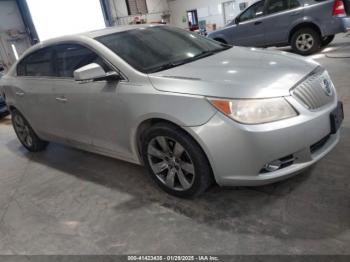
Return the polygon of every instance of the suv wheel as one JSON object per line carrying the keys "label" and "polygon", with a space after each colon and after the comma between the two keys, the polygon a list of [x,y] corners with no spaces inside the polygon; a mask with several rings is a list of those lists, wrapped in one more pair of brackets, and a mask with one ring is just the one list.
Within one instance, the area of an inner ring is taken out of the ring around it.
{"label": "suv wheel", "polygon": [[324,47],[328,45],[334,40],[335,36],[336,35],[332,35],[330,36],[324,37],[321,42],[321,46]]}
{"label": "suv wheel", "polygon": [[293,51],[299,54],[304,55],[309,55],[315,53],[319,51],[321,46],[321,39],[319,33],[314,30],[315,29],[309,28],[302,28],[294,33],[291,40],[291,45],[293,49]]}
{"label": "suv wheel", "polygon": [[155,181],[162,189],[170,194],[180,197],[189,198],[197,196],[205,191],[209,187],[212,182],[211,168],[207,159],[203,151],[195,141],[185,132],[181,129],[172,125],[162,123],[151,127],[143,133],[142,146],[142,156],[145,164],[150,174]]}
{"label": "suv wheel", "polygon": [[18,138],[22,144],[28,151],[33,152],[38,152],[43,150],[47,147],[48,143],[48,142],[41,140],[35,133],[26,119],[16,110],[11,111],[12,117],[12,121],[15,132]]}

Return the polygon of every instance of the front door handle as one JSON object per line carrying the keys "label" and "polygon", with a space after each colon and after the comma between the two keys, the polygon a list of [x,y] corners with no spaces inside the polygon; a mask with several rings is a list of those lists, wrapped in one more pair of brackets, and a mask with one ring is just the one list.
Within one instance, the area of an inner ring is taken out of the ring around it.
{"label": "front door handle", "polygon": [[23,92],[19,91],[15,93],[17,96],[23,96],[26,94]]}
{"label": "front door handle", "polygon": [[67,98],[63,96],[62,97],[58,97],[54,98],[57,99],[55,100],[62,103],[66,103],[67,102]]}
{"label": "front door handle", "polygon": [[262,21],[258,21],[253,24],[256,25],[262,24]]}

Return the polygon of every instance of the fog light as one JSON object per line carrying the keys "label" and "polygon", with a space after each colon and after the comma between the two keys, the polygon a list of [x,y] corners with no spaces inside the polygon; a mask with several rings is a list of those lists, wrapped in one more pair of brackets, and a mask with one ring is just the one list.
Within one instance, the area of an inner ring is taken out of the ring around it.
{"label": "fog light", "polygon": [[277,170],[281,168],[282,162],[283,161],[278,160],[274,160],[276,161],[273,161],[267,164],[265,164],[264,169],[269,172],[277,171]]}

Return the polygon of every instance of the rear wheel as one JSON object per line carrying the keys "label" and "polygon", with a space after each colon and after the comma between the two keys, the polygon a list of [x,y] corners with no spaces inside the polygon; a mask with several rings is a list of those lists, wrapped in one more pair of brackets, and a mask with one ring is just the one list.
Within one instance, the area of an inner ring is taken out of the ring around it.
{"label": "rear wheel", "polygon": [[335,36],[336,35],[333,35],[325,37],[322,39],[321,46],[324,47],[328,45],[334,40]]}
{"label": "rear wheel", "polygon": [[18,138],[22,144],[28,151],[33,152],[38,152],[43,150],[47,147],[48,143],[47,142],[42,140],[37,136],[32,128],[28,122],[22,115],[19,111],[15,110],[11,111],[12,117],[12,121],[15,132]]}
{"label": "rear wheel", "polygon": [[211,168],[207,159],[203,151],[199,146],[188,134],[178,127],[168,124],[157,124],[146,130],[143,136],[142,149],[142,156],[145,164],[150,174],[157,184],[165,191],[173,195],[180,197],[188,198],[196,196],[204,192],[209,187],[212,182]]}
{"label": "rear wheel", "polygon": [[300,29],[294,33],[291,39],[291,45],[293,49],[293,51],[299,54],[304,55],[309,55],[315,53],[319,51],[321,46],[321,38],[318,32],[311,28],[304,28]]}

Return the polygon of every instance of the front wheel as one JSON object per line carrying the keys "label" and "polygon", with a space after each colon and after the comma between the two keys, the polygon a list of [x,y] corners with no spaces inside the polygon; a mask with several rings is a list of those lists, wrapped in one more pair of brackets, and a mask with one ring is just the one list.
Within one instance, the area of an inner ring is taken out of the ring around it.
{"label": "front wheel", "polygon": [[11,111],[12,117],[12,121],[15,132],[18,138],[22,144],[28,151],[33,152],[38,152],[44,150],[47,146],[48,142],[42,140],[37,136],[32,128],[28,122],[19,111],[15,110]]}
{"label": "front wheel", "polygon": [[189,198],[197,196],[205,191],[209,187],[212,182],[211,168],[205,154],[198,144],[185,132],[179,128],[169,124],[158,124],[153,126],[144,133],[142,145],[142,156],[145,164],[150,174],[155,181],[162,189],[170,194],[180,197]]}
{"label": "front wheel", "polygon": [[321,46],[321,38],[318,32],[311,28],[302,28],[294,33],[291,39],[291,44],[293,51],[299,54],[304,55],[309,55],[315,53],[319,51]]}

